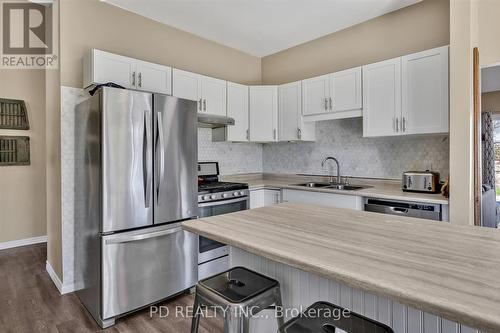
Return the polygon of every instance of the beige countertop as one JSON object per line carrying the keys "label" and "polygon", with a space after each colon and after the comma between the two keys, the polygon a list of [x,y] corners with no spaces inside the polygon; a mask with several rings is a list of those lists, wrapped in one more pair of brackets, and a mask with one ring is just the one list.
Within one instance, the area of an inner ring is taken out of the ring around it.
{"label": "beige countertop", "polygon": [[500,332],[500,232],[494,229],[463,226],[411,218],[344,209],[302,204],[284,203],[272,206],[184,222],[184,229],[263,257],[344,283],[350,286],[368,291],[414,307],[421,310],[488,332]]}
{"label": "beige countertop", "polygon": [[279,174],[246,174],[221,176],[222,180],[226,181],[243,182],[248,183],[250,189],[269,188],[285,188],[302,190],[320,192],[333,193],[385,199],[412,201],[426,203],[443,204],[448,205],[448,199],[439,194],[432,194],[409,192],[403,192],[401,188],[401,181],[395,180],[383,180],[371,179],[351,178],[350,183],[354,185],[361,184],[373,186],[369,188],[353,191],[349,191],[318,188],[308,188],[294,185],[311,181],[320,182],[327,182],[329,177],[319,176],[314,176]]}

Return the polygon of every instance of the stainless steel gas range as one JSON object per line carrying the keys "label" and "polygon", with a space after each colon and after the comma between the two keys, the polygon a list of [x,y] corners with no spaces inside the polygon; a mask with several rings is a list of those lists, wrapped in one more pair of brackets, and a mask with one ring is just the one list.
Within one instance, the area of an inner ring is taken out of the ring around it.
{"label": "stainless steel gas range", "polygon": [[[249,209],[249,194],[248,185],[243,183],[219,182],[219,169],[218,162],[198,162],[198,215],[200,218],[230,213]],[[228,256],[229,252],[228,246],[212,240],[199,236],[199,242],[198,265],[198,278],[201,279],[227,270],[229,266],[229,260]]]}

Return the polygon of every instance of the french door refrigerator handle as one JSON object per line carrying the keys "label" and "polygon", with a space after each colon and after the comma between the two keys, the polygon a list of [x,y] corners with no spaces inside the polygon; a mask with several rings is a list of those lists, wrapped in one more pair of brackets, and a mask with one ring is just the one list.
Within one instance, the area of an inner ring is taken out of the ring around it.
{"label": "french door refrigerator handle", "polygon": [[159,146],[160,153],[159,162],[159,178],[156,185],[157,197],[157,202],[159,205],[160,199],[160,187],[162,183],[163,185],[165,173],[165,151],[164,134],[163,129],[162,112],[158,110],[157,115],[157,124],[158,128]]}
{"label": "french door refrigerator handle", "polygon": [[151,197],[152,175],[152,145],[151,122],[151,110],[144,110],[144,117],[145,139],[143,149],[143,167],[145,175],[144,179],[145,197],[145,207],[149,208],[151,204]]}
{"label": "french door refrigerator handle", "polygon": [[123,243],[132,242],[136,241],[149,239],[163,236],[179,232],[183,230],[181,226],[165,230],[148,233],[141,234],[129,236],[122,236],[114,238],[108,239],[105,242],[106,245]]}

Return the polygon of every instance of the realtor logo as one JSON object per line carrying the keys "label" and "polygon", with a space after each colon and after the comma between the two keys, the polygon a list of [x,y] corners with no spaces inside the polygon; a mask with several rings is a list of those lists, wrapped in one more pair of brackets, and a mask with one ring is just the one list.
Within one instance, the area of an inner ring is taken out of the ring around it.
{"label": "realtor logo", "polygon": [[53,17],[58,15],[53,15],[53,3],[49,2],[37,3],[25,1],[10,1],[2,3],[2,11],[1,15],[2,21],[2,55],[0,67],[5,68],[53,68],[56,64],[57,57],[54,52],[54,22]]}

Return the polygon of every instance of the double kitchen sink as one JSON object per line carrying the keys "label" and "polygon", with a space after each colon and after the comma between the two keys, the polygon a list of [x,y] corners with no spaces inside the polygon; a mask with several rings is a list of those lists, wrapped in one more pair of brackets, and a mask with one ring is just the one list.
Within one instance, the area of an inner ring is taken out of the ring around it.
{"label": "double kitchen sink", "polygon": [[294,185],[298,186],[310,188],[320,188],[336,190],[354,191],[369,188],[373,186],[359,185],[340,184],[332,183],[327,183],[307,182],[309,183],[305,183]]}

